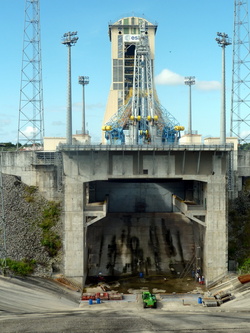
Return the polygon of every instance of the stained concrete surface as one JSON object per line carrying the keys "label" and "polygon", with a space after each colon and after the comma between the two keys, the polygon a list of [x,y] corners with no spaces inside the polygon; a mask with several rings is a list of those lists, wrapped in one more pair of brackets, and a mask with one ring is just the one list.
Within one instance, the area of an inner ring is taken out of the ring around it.
{"label": "stained concrete surface", "polygon": [[170,300],[164,300],[157,294],[159,305],[157,309],[143,309],[140,294],[135,293],[123,301],[110,301],[89,305],[88,302],[79,303],[80,293],[75,291],[69,290],[49,280],[32,278],[26,279],[6,278],[0,277],[0,331],[4,333],[50,333],[78,333],[86,332],[90,333],[137,332],[145,333],[154,332],[172,332],[219,333],[224,332],[231,333],[235,332],[248,333],[250,328],[250,314],[249,310],[250,294],[250,286],[245,286],[234,300],[215,308],[208,308],[196,303],[196,295],[180,295],[178,301],[175,296]]}
{"label": "stained concrete surface", "polygon": [[6,314],[25,313],[38,313],[57,310],[70,310],[78,308],[79,304],[80,293],[71,291],[61,287],[54,282],[47,279],[35,278],[16,278],[0,277],[0,315]]}
{"label": "stained concrete surface", "polygon": [[129,274],[137,274],[142,271],[145,274],[154,274],[171,273],[180,274],[189,263],[194,259],[196,246],[201,246],[198,233],[196,231],[196,225],[182,214],[176,213],[135,213],[131,214],[119,213],[111,213],[105,218],[88,227],[87,237],[88,251],[88,276],[97,276],[100,272],[105,276],[117,276]]}

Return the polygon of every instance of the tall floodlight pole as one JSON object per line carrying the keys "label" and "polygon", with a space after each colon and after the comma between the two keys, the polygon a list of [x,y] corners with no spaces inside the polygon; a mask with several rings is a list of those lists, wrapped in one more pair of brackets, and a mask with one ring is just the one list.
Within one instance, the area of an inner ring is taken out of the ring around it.
{"label": "tall floodlight pole", "polygon": [[40,0],[26,0],[23,46],[22,59],[21,82],[19,108],[18,135],[17,140],[17,147],[22,140],[24,145],[33,145],[33,147],[43,145],[44,129],[44,116],[43,99],[42,76],[41,48],[40,37]]}
{"label": "tall floodlight pole", "polygon": [[82,85],[83,87],[83,93],[82,97],[83,95],[82,104],[82,134],[84,135],[86,134],[85,123],[85,85],[89,84],[89,77],[87,76],[79,76],[78,81],[78,83]]}
{"label": "tall floodlight pole", "polygon": [[63,39],[62,44],[66,45],[68,48],[68,97],[66,123],[66,142],[68,145],[72,145],[72,103],[71,82],[71,46],[75,45],[78,39],[78,37],[76,37],[77,33],[78,32],[68,32],[63,35]]}
{"label": "tall floodlight pole", "polygon": [[191,86],[195,84],[195,77],[193,76],[188,76],[190,77],[185,77],[185,81],[184,79],[185,84],[189,86],[189,109],[188,126],[188,134],[192,135],[192,105],[191,90]]}
{"label": "tall floodlight pole", "polygon": [[220,135],[220,143],[225,146],[226,140],[226,94],[225,73],[225,50],[226,46],[230,45],[231,43],[229,40],[228,35],[224,33],[217,32],[217,36],[216,40],[218,44],[222,49],[222,81],[221,102],[221,114]]}
{"label": "tall floodlight pole", "polygon": [[234,21],[233,44],[233,53],[232,76],[231,112],[231,118],[230,135],[238,137],[239,143],[250,143],[250,45],[249,28],[248,1],[244,0],[234,0]]}

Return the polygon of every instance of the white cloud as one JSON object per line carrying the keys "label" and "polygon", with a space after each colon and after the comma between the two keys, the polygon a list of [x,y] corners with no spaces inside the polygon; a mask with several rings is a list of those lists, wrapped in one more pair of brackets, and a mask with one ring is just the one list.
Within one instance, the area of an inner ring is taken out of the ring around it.
{"label": "white cloud", "polygon": [[33,137],[33,135],[37,133],[38,130],[37,129],[32,127],[33,126],[27,126],[25,130],[21,132],[28,138]]}
{"label": "white cloud", "polygon": [[[170,86],[184,85],[185,77],[177,73],[172,72],[168,69],[163,69],[155,78],[155,83],[159,85],[172,85]],[[221,86],[220,82],[216,81],[200,81],[196,79],[195,86],[196,89],[205,91],[218,90],[219,90]]]}
{"label": "white cloud", "polygon": [[167,69],[163,69],[160,74],[155,77],[155,83],[161,85],[180,85],[184,84],[184,77]]}
{"label": "white cloud", "polygon": [[215,90],[220,90],[221,86],[221,83],[217,81],[197,81],[196,84],[196,88],[200,90],[208,91]]}

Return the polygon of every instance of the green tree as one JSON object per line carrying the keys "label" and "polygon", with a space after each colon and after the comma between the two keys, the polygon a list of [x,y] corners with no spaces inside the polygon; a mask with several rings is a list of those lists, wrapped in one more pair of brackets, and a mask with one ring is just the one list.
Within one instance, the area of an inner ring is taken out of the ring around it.
{"label": "green tree", "polygon": [[241,265],[250,258],[250,193],[245,188],[235,200],[231,201],[229,205],[230,209],[229,211],[228,224],[229,222],[228,228],[229,244],[228,248],[229,258],[237,261]]}

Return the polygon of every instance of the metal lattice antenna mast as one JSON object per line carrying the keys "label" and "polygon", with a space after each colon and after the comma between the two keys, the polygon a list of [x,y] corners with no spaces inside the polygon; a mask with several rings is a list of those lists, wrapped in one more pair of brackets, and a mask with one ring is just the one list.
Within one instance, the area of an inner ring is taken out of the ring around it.
{"label": "metal lattice antenna mast", "polygon": [[42,76],[41,48],[40,37],[40,0],[26,0],[25,11],[24,33],[22,59],[21,82],[20,95],[18,133],[18,137],[17,144],[22,141],[27,145],[33,145],[33,147],[43,145],[44,129],[44,114],[43,99]]}
{"label": "metal lattice antenna mast", "polygon": [[234,25],[233,48],[233,57],[232,80],[231,110],[230,135],[238,137],[240,143],[250,143],[250,43],[249,34],[248,11],[248,1],[238,0],[234,0]]}

